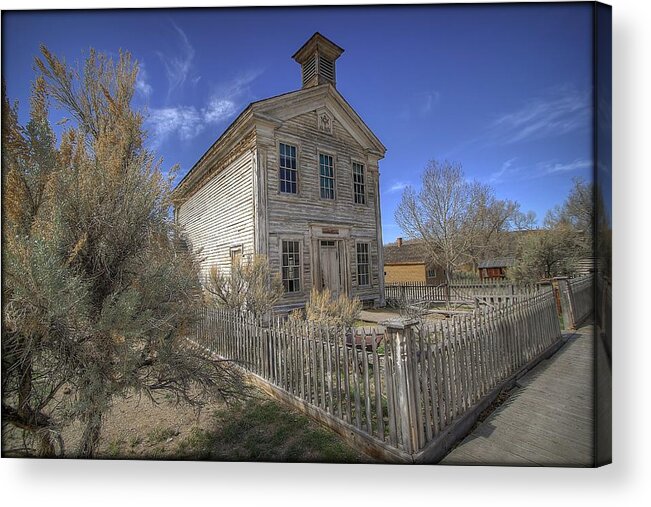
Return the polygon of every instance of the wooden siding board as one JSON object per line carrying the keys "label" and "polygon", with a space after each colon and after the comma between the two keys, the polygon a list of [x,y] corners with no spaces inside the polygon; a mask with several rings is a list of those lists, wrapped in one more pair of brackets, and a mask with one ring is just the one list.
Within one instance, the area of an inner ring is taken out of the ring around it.
{"label": "wooden siding board", "polygon": [[242,244],[244,256],[254,253],[254,210],[253,187],[253,156],[251,151],[247,150],[217,173],[178,207],[177,221],[183,228],[195,252],[200,253],[202,274],[207,274],[211,266],[215,265],[222,270],[230,270],[230,248]]}

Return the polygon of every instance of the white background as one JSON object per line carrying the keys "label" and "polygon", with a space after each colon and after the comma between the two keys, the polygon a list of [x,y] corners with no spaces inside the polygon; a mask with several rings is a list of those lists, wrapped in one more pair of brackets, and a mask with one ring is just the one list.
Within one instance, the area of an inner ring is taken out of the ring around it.
{"label": "white background", "polygon": [[[651,256],[648,242],[651,134],[649,130],[651,82],[649,75],[651,56],[651,19],[648,0],[610,0],[613,6],[614,258],[614,338],[613,429],[614,464],[600,469],[532,469],[499,467],[369,466],[302,464],[211,463],[90,461],[0,460],[0,496],[6,505],[85,505],[118,507],[124,505],[180,505],[259,504],[267,506],[295,504],[312,505],[399,505],[414,501],[420,505],[549,506],[651,505],[649,454],[651,437],[649,380],[651,368],[650,333],[651,301]],[[0,3],[2,9],[47,8],[134,7],[129,1],[77,1],[53,2],[24,0]],[[136,1],[138,7],[180,6],[179,0]],[[219,2],[193,1],[195,6],[234,5],[234,2]],[[253,1],[258,5],[275,5],[279,2]]]}

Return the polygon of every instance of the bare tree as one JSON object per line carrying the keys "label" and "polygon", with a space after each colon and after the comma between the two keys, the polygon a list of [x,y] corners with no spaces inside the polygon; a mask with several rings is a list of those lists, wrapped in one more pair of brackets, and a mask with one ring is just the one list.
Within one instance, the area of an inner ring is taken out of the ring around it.
{"label": "bare tree", "polygon": [[453,272],[463,264],[475,262],[482,257],[501,232],[509,227],[518,207],[514,202],[497,200],[490,186],[465,179],[461,164],[448,162],[430,161],[422,175],[421,188],[418,192],[411,186],[406,188],[395,214],[396,221],[409,237],[423,240],[431,260],[445,268],[447,282],[450,283]]}

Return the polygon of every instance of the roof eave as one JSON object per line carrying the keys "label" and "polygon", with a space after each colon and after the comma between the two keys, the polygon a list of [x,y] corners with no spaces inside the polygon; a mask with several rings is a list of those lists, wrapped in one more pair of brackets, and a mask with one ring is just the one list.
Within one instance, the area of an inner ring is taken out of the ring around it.
{"label": "roof eave", "polygon": [[199,180],[203,176],[209,161],[217,157],[229,144],[230,139],[242,135],[253,126],[252,104],[249,104],[227,128],[222,134],[204,153],[177,185],[172,192],[171,198],[173,203],[182,201],[185,194],[192,189],[193,183]]}
{"label": "roof eave", "polygon": [[369,150],[380,158],[383,158],[386,153],[387,149],[384,145],[368,126],[357,112],[352,107],[338,90],[332,84],[328,83],[329,90],[332,91],[343,104],[344,108],[351,118],[358,120],[358,124],[362,127],[362,129],[369,138],[374,146],[375,150]]}
{"label": "roof eave", "polygon": [[311,50],[316,49],[321,43],[321,49],[331,57],[334,59],[338,58],[345,50],[318,32],[315,32],[292,56],[293,59],[299,63],[301,63],[306,55],[306,53],[311,53]]}

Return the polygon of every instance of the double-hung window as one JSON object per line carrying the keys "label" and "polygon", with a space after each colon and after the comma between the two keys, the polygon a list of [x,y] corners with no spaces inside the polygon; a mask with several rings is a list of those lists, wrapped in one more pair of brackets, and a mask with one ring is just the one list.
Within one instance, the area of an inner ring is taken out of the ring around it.
{"label": "double-hung window", "polygon": [[297,158],[296,154],[297,150],[295,146],[283,143],[279,143],[279,178],[280,192],[283,193],[296,194],[298,190],[297,185]]}
{"label": "double-hung window", "polygon": [[365,178],[364,165],[355,162],[352,164],[353,170],[353,182],[354,202],[357,204],[365,204]]}
{"label": "double-hung window", "polygon": [[357,259],[357,276],[358,286],[370,286],[369,251],[369,243],[357,243],[356,249]]}
{"label": "double-hung window", "polygon": [[322,199],[335,199],[335,178],[333,160],[332,156],[324,154],[319,154],[320,184],[320,195]]}
{"label": "double-hung window", "polygon": [[300,291],[300,242],[292,240],[282,240],[282,280],[285,292],[289,293],[298,292]]}

